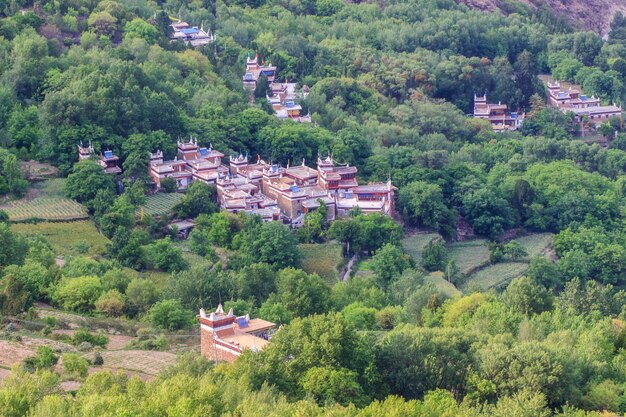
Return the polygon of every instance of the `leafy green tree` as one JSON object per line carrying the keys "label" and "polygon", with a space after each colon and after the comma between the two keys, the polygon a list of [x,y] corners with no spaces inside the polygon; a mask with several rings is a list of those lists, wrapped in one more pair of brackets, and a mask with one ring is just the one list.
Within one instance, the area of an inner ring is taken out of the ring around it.
{"label": "leafy green tree", "polygon": [[316,274],[308,274],[304,271],[293,268],[288,268],[279,271],[277,278],[277,295],[279,299],[287,309],[296,317],[303,317],[311,314],[322,313],[328,310],[330,298],[330,289],[324,281]]}
{"label": "leafy green tree", "polygon": [[162,190],[167,193],[172,193],[174,192],[179,188],[175,179],[170,177],[166,177],[168,178],[165,178],[160,181],[160,185]]}
{"label": "leafy green tree", "polygon": [[398,209],[411,224],[422,227],[431,227],[437,229],[446,236],[451,237],[454,233],[455,216],[445,205],[441,188],[437,185],[433,184],[429,184],[423,181],[418,181],[409,184],[401,188],[398,199]]}
{"label": "leafy green tree", "polygon": [[376,327],[376,316],[377,310],[371,307],[367,307],[361,303],[355,302],[344,307],[341,312],[346,322],[356,330],[374,330]]}
{"label": "leafy green tree", "polygon": [[144,40],[149,44],[155,44],[159,39],[161,35],[156,27],[143,20],[144,19],[136,18],[124,25],[124,33],[125,37],[132,38],[140,38]]}
{"label": "leafy green tree", "polygon": [[39,369],[48,369],[52,368],[57,364],[58,358],[55,354],[54,350],[48,346],[38,346],[36,351],[36,355],[24,359],[23,365],[24,369],[29,372],[33,372]]}
{"label": "leafy green tree", "polygon": [[344,244],[346,248],[346,253],[351,254],[355,253],[360,250],[360,246],[364,237],[363,230],[359,221],[354,218],[348,218],[346,219],[338,219],[332,222],[327,232],[328,238],[336,239]]}
{"label": "leafy green tree", "polygon": [[65,353],[61,358],[62,363],[64,372],[68,377],[81,379],[86,377],[88,373],[89,364],[87,360],[81,357],[75,353]]}
{"label": "leafy green tree", "polygon": [[99,190],[114,190],[114,184],[111,176],[105,173],[101,166],[95,162],[88,160],[75,164],[75,165],[65,184],[65,192],[68,197],[76,200],[87,205],[89,208],[93,209],[92,201],[94,200]]}
{"label": "leafy green tree", "polygon": [[182,256],[182,250],[173,246],[171,240],[168,238],[164,238],[144,247],[144,252],[147,265],[148,265],[154,268],[169,272],[180,271],[185,269],[189,266]]}
{"label": "leafy green tree", "polygon": [[39,120],[36,106],[30,106],[26,108],[18,108],[12,113],[8,123],[8,130],[11,140],[11,145],[18,149],[24,148],[28,152],[36,151],[36,147],[42,136],[42,132]]}
{"label": "leafy green tree", "polygon": [[25,192],[28,186],[28,182],[24,178],[19,163],[14,155],[8,152],[7,150],[0,148],[0,195],[11,193],[20,196]]}
{"label": "leafy green tree", "polygon": [[355,372],[342,368],[338,369],[332,368],[313,367],[306,372],[302,379],[302,387],[306,393],[312,396],[320,405],[338,403],[345,406],[349,404],[361,405],[365,403],[365,397],[362,389],[357,380],[357,376]]}
{"label": "leafy green tree", "polygon": [[439,239],[430,240],[422,252],[422,258],[421,263],[424,268],[429,271],[441,271],[445,268],[448,258],[448,253],[446,248],[443,242]]}
{"label": "leafy green tree", "polygon": [[13,277],[19,284],[22,289],[28,292],[29,296],[29,304],[34,301],[44,299],[48,294],[48,289],[53,282],[54,277],[46,268],[36,261],[28,260],[22,266],[12,265],[3,270],[3,275],[12,275]]}
{"label": "leafy green tree", "polygon": [[411,258],[402,252],[401,249],[394,245],[390,244],[386,244],[376,252],[371,261],[373,270],[376,275],[377,281],[382,288],[386,288],[391,282],[402,274],[404,270],[409,268],[411,265]]}
{"label": "leafy green tree", "polygon": [[558,269],[554,263],[544,257],[539,256],[531,258],[529,268],[526,275],[534,280],[538,284],[550,289],[553,288],[557,288],[561,283],[561,278]]}
{"label": "leafy green tree", "polygon": [[266,300],[270,294],[276,291],[276,274],[269,264],[259,263],[247,266],[238,271],[236,280],[237,284],[237,293],[240,298],[245,299],[253,299],[262,302]]}
{"label": "leafy green tree", "polygon": [[128,306],[131,314],[143,313],[153,304],[159,299],[159,293],[157,287],[151,280],[145,279],[140,279],[136,278],[129,283],[125,294],[128,300]]}
{"label": "leafy green tree", "polygon": [[284,268],[292,266],[299,266],[301,259],[301,254],[297,246],[298,242],[294,234],[290,231],[288,227],[277,222],[269,222],[254,225],[250,224],[245,226],[243,232],[239,234],[236,246],[237,248],[237,257],[243,265],[250,265],[254,263],[266,263],[278,268]]}
{"label": "leafy green tree", "polygon": [[498,236],[515,223],[514,213],[509,203],[499,195],[495,190],[488,188],[479,188],[465,194],[462,198],[462,205],[461,212],[467,219],[476,233],[494,237]]}
{"label": "leafy green tree", "polygon": [[543,287],[535,282],[532,278],[526,277],[521,277],[512,281],[508,286],[503,296],[505,303],[516,311],[525,315],[538,314],[552,309],[552,295]]}
{"label": "leafy green tree", "polygon": [[285,324],[291,322],[294,317],[292,313],[283,305],[275,295],[272,295],[263,303],[259,309],[258,314],[260,318],[276,323]]}
{"label": "leafy green tree", "polygon": [[113,237],[114,233],[120,227],[128,229],[132,227],[134,220],[135,207],[130,203],[128,195],[124,194],[116,198],[114,202],[104,214],[96,220],[105,235],[109,237]]}
{"label": "leafy green tree", "polygon": [[117,317],[123,314],[126,307],[124,298],[122,294],[119,290],[115,289],[111,289],[101,295],[95,302],[95,306],[96,310],[105,314],[109,316]]}
{"label": "leafy green tree", "polygon": [[199,181],[194,181],[187,189],[183,198],[180,202],[174,209],[177,215],[182,218],[194,218],[201,214],[209,214],[217,212],[217,206],[215,202],[216,196],[216,191],[215,186],[211,186]]}
{"label": "leafy green tree", "polygon": [[384,245],[385,243],[398,244],[403,234],[402,227],[388,216],[381,213],[373,213],[366,215],[359,215],[355,217],[361,225],[362,234],[361,247],[371,253]]}
{"label": "leafy green tree", "polygon": [[64,277],[58,284],[53,294],[52,299],[66,309],[81,312],[86,312],[92,310],[96,301],[102,293],[102,286],[100,280],[97,276],[85,276],[83,277],[72,278]]}
{"label": "leafy green tree", "polygon": [[190,311],[184,309],[178,300],[162,300],[153,305],[148,312],[148,319],[153,326],[166,329],[172,331],[190,327],[192,323],[193,316]]}
{"label": "leafy green tree", "polygon": [[132,272],[124,269],[113,268],[103,273],[105,274],[101,277],[101,281],[104,289],[108,291],[114,289],[118,290],[120,293],[124,293],[134,275]]}
{"label": "leafy green tree", "polygon": [[392,393],[408,398],[420,398],[429,391],[439,388],[460,392],[465,388],[468,367],[473,361],[470,349],[474,337],[460,329],[421,328],[405,325],[388,333],[380,340],[376,354],[377,367],[381,370],[381,374],[383,381]]}

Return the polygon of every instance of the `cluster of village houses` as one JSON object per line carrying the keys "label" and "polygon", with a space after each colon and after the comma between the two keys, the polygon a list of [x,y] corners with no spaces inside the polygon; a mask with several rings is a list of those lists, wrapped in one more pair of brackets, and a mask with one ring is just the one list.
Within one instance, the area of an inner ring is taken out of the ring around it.
{"label": "cluster of village houses", "polygon": [[[606,106],[601,105],[600,99],[594,96],[590,97],[581,93],[579,89],[570,87],[566,90],[562,90],[560,82],[547,82],[548,106],[556,108],[565,113],[570,111],[575,114],[577,122],[582,124],[584,120],[590,125],[596,126],[613,117],[622,117],[622,110],[621,106],[612,105]],[[525,116],[524,112],[510,112],[507,105],[500,103],[496,104],[488,103],[486,94],[480,96],[474,95],[474,108],[473,117],[490,121],[494,131],[499,132],[517,130],[523,123]]]}
{"label": "cluster of village houses", "polygon": [[[377,212],[393,216],[395,189],[391,181],[359,185],[356,178],[357,168],[348,164],[337,164],[330,155],[317,158],[317,168],[307,166],[304,160],[298,165],[283,167],[277,164],[268,163],[261,159],[251,162],[247,155],[229,156],[229,166],[222,163],[224,154],[209,147],[201,147],[195,139],[191,138],[187,141],[178,141],[178,154],[173,160],[164,160],[162,150],[150,154],[149,173],[156,191],[160,190],[162,180],[173,177],[179,190],[185,190],[194,180],[216,185],[220,207],[228,212],[235,213],[243,212],[258,215],[265,221],[279,220],[294,227],[302,227],[305,214],[319,208],[323,202],[327,209],[327,219],[332,222],[336,217],[344,216],[357,207],[364,213]],[[110,151],[103,151],[97,161],[107,173],[118,174],[121,170],[118,165],[119,158]],[[88,147],[79,146],[79,159],[86,159],[95,153],[91,143]]]}
{"label": "cluster of village houses", "polygon": [[287,80],[284,82],[275,82],[276,66],[272,65],[271,61],[266,64],[262,59],[260,64],[258,54],[253,58],[248,56],[246,62],[246,71],[242,78],[244,88],[252,92],[256,89],[258,81],[262,77],[266,77],[270,87],[266,93],[266,98],[272,107],[276,116],[280,119],[289,119],[297,122],[308,123],[312,122],[309,114],[303,116],[300,101],[308,96],[309,87],[305,85],[299,89],[297,83],[291,83]]}

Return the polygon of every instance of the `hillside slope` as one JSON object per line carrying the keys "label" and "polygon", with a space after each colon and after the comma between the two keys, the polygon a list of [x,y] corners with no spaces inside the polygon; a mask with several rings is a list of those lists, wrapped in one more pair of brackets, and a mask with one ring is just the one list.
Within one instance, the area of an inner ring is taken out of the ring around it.
{"label": "hillside slope", "polygon": [[[575,27],[593,31],[603,35],[609,32],[611,22],[615,13],[621,11],[626,14],[626,1],[622,0],[517,0],[535,9],[542,4],[546,4],[554,13],[555,15],[567,17]],[[502,4],[511,1],[501,0],[457,0],[472,8],[483,10],[498,10]]]}

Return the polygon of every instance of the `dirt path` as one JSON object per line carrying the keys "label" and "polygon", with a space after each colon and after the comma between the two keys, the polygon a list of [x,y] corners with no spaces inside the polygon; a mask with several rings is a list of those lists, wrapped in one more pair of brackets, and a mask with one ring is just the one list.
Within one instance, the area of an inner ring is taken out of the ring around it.
{"label": "dirt path", "polygon": [[358,259],[358,254],[354,254],[352,258],[349,261],[344,272],[342,273],[339,280],[345,282],[350,278],[354,264]]}

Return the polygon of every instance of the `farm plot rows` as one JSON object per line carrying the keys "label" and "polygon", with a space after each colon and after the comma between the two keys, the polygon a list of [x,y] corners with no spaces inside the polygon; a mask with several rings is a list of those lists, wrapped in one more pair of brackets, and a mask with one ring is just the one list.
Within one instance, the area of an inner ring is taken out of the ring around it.
{"label": "farm plot rows", "polygon": [[76,201],[63,198],[49,198],[43,197],[27,201],[21,200],[9,203],[1,208],[6,211],[9,216],[10,221],[17,222],[35,219],[57,221],[67,221],[84,219],[88,218],[87,209]]}
{"label": "farm plot rows", "polygon": [[342,251],[342,245],[334,243],[327,243],[323,244],[302,244],[298,246],[303,255],[302,268],[308,273],[316,273],[327,282],[332,284],[337,281],[339,274],[339,266],[343,260]]}
{"label": "farm plot rows", "polygon": [[25,223],[17,223],[12,225],[12,230],[27,235],[35,235],[39,234],[48,239],[56,253],[60,255],[73,255],[77,254],[75,247],[76,241],[83,241],[88,244],[89,248],[87,254],[92,255],[101,254],[105,252],[105,247],[109,240],[98,232],[93,222],[86,220],[82,220],[69,223],[57,222],[43,222],[35,224]]}
{"label": "farm plot rows", "polygon": [[502,262],[487,267],[473,274],[465,283],[462,287],[463,291],[473,290],[486,291],[492,289],[500,289],[513,279],[523,275],[529,267],[528,263],[524,262]]}
{"label": "farm plot rows", "polygon": [[146,214],[150,214],[152,216],[161,216],[169,214],[172,210],[183,198],[183,194],[179,193],[158,193],[146,197],[146,203],[143,208]]}
{"label": "farm plot rows", "polygon": [[460,271],[464,274],[469,274],[475,269],[489,264],[489,260],[490,252],[487,245],[487,241],[483,239],[461,242],[456,242],[448,245],[448,252],[450,259],[454,260]]}
{"label": "farm plot rows", "polygon": [[420,262],[421,260],[422,251],[431,240],[441,238],[440,234],[434,233],[419,233],[402,239],[401,244],[405,252],[413,258],[416,262]]}

